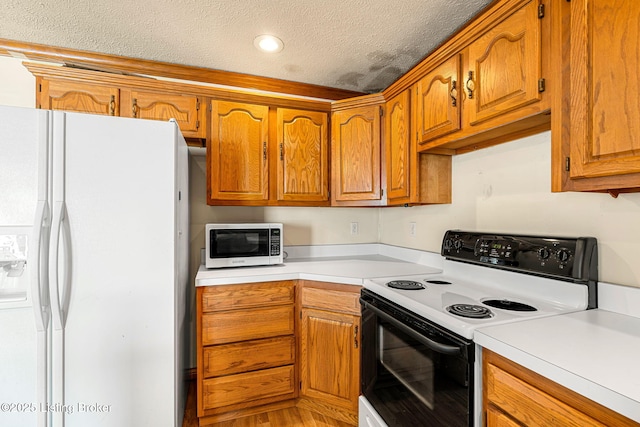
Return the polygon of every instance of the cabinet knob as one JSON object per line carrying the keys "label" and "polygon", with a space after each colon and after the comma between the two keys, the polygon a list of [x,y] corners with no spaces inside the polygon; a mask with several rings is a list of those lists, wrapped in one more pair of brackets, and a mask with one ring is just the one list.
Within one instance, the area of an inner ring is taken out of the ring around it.
{"label": "cabinet knob", "polygon": [[137,99],[135,98],[133,98],[132,103],[132,114],[135,119],[137,116],[138,107],[137,104]]}

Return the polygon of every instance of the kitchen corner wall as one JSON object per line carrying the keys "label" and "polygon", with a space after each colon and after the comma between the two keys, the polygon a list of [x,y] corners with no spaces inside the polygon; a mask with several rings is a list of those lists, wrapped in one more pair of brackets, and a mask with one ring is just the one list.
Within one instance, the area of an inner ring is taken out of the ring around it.
{"label": "kitchen corner wall", "polygon": [[[598,239],[600,281],[640,287],[640,194],[622,194],[616,199],[607,194],[595,193],[554,193],[550,191],[551,167],[550,131],[476,152],[455,156],[453,160],[453,203],[449,205],[380,209],[381,243],[438,252],[444,231],[453,228],[523,234],[539,234],[563,236],[592,236]],[[416,223],[415,237],[408,234],[411,221]]]}
{"label": "kitchen corner wall", "polygon": [[[366,243],[374,243],[378,241],[378,210],[365,208],[330,208],[308,207],[234,207],[210,206],[206,204],[206,157],[202,155],[190,155],[190,205],[192,254],[199,254],[205,243],[204,228],[206,223],[224,222],[284,222],[284,244],[288,246],[299,245],[312,245]],[[358,234],[350,234],[351,222],[358,222]],[[196,260],[192,255],[192,261],[199,264],[200,258]]]}
{"label": "kitchen corner wall", "polygon": [[[285,226],[285,245],[293,245],[367,243],[374,242],[439,252],[442,235],[446,229],[454,228],[504,232],[596,237],[600,245],[600,281],[640,287],[640,194],[621,194],[616,200],[607,194],[575,193],[550,193],[550,132],[455,157],[453,161],[453,204],[416,207],[371,208],[215,207],[206,205],[206,180],[205,157],[199,154],[190,157],[191,275],[193,279],[200,262],[200,250],[204,245],[204,224],[208,222],[251,221],[283,222]],[[0,56],[0,105],[35,107],[35,79],[22,65],[19,59]],[[350,235],[350,222],[358,222],[358,235]],[[410,225],[415,222],[415,236],[410,235]]]}

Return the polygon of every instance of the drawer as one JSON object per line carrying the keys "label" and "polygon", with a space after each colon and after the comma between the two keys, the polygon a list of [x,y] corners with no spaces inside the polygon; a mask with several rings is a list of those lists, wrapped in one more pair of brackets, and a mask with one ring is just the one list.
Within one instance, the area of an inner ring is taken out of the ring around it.
{"label": "drawer", "polygon": [[220,344],[294,334],[294,307],[290,305],[258,309],[208,313],[202,315],[202,346]]}
{"label": "drawer", "polygon": [[343,312],[351,314],[360,315],[359,293],[309,287],[302,288],[302,306],[305,307],[315,308],[333,311]]}
{"label": "drawer", "polygon": [[270,306],[294,303],[295,281],[275,281],[273,282],[264,282],[248,284],[213,286],[205,287],[203,291],[202,304],[202,311],[206,312]]}
{"label": "drawer", "polygon": [[292,365],[239,374],[207,379],[203,381],[203,391],[202,395],[204,410],[214,409],[231,405],[282,396],[283,400],[294,397],[295,389],[294,367]]}
{"label": "drawer", "polygon": [[239,373],[293,364],[295,360],[295,340],[293,336],[250,341],[238,343],[212,346],[203,348],[203,369],[205,378]]}

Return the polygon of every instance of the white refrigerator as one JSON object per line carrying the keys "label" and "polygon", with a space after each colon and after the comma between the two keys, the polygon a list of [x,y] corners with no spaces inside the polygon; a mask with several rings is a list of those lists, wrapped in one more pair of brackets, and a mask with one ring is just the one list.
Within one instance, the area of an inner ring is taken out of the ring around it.
{"label": "white refrigerator", "polygon": [[186,396],[184,377],[189,322],[184,318],[188,282],[188,150],[176,123],[16,108],[0,106],[0,426],[33,427],[72,427],[181,426]]}

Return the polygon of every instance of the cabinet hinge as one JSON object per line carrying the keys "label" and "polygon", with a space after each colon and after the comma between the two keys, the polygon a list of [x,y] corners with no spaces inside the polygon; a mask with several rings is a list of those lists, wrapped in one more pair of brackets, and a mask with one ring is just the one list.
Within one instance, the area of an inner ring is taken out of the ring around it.
{"label": "cabinet hinge", "polygon": [[380,116],[384,116],[384,109],[381,107],[379,107],[379,114]]}
{"label": "cabinet hinge", "polygon": [[198,119],[196,122],[196,129],[199,129],[200,123]]}
{"label": "cabinet hinge", "polygon": [[42,86],[43,85],[39,84],[39,88],[38,91],[41,92],[42,92]]}
{"label": "cabinet hinge", "polygon": [[565,162],[565,171],[569,172],[570,170],[570,157],[566,157]]}
{"label": "cabinet hinge", "polygon": [[538,80],[538,92],[542,93],[543,92],[545,91],[546,87],[546,80],[543,78],[542,78]]}
{"label": "cabinet hinge", "polygon": [[212,103],[209,103],[208,106],[208,111],[211,112],[212,112]]}
{"label": "cabinet hinge", "polygon": [[538,18],[541,19],[545,17],[545,5],[543,4],[539,4],[538,9]]}
{"label": "cabinet hinge", "polygon": [[200,103],[199,99],[196,99],[196,110],[199,110],[200,108]]}
{"label": "cabinet hinge", "polygon": [[381,189],[381,196],[384,196],[384,189]]}

